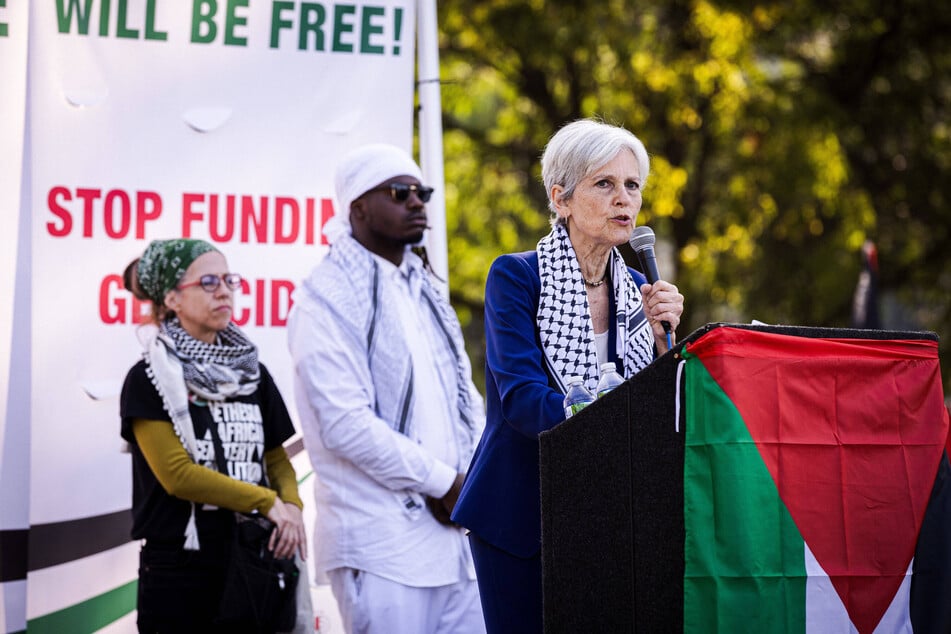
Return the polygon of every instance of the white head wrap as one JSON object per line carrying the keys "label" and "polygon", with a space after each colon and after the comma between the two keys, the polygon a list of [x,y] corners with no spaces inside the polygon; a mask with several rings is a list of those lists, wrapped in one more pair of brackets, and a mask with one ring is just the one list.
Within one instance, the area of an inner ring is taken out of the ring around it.
{"label": "white head wrap", "polygon": [[338,164],[335,173],[335,188],[338,207],[335,214],[324,227],[324,232],[331,244],[340,235],[351,232],[349,217],[351,203],[369,190],[397,176],[412,176],[422,182],[422,172],[412,157],[403,150],[393,145],[377,143],[358,147],[345,155]]}

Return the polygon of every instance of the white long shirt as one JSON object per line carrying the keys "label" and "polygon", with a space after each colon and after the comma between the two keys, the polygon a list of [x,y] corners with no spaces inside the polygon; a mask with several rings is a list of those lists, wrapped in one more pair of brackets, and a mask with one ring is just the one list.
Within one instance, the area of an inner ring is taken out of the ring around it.
{"label": "white long shirt", "polygon": [[[349,343],[348,334],[327,310],[292,311],[288,324],[289,345],[295,360],[295,391],[305,442],[315,473],[316,523],[314,539],[315,564],[319,581],[326,581],[325,572],[338,567],[358,568],[409,586],[430,587],[476,578],[462,528],[440,525],[425,507],[421,495],[439,498],[448,491],[457,474],[466,470],[468,457],[460,455],[457,429],[450,425],[449,401],[456,393],[457,375],[453,358],[434,344],[439,326],[431,312],[421,305],[418,284],[412,284],[412,276],[421,274],[418,257],[408,252],[401,268],[377,257],[382,284],[391,285],[404,337],[412,358],[414,393],[412,438],[396,431],[375,414],[360,377],[367,372],[366,352]],[[477,422],[477,435],[484,426],[484,415]],[[471,384],[466,388],[482,403]]]}

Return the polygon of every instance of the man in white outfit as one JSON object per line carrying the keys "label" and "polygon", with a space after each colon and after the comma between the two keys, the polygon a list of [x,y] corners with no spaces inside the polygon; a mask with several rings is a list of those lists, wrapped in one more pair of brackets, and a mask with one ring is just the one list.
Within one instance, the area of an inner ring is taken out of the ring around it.
{"label": "man in white outfit", "polygon": [[355,149],[339,163],[335,177],[338,213],[327,230],[332,249],[297,290],[288,324],[289,347],[295,363],[295,393],[308,453],[317,476],[314,548],[318,580],[329,579],[348,633],[465,634],[485,631],[473,565],[463,530],[449,519],[474,449],[484,428],[484,405],[473,384],[459,323],[451,306],[433,284],[431,270],[410,248],[421,241],[427,225],[425,205],[433,191],[422,184],[420,169],[409,155],[394,146],[375,144]]}

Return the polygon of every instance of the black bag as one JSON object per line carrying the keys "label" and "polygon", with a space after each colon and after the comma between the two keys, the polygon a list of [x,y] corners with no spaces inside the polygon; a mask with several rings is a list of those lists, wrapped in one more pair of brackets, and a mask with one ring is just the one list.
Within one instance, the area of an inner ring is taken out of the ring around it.
{"label": "black bag", "polygon": [[296,602],[296,591],[299,575],[299,570],[293,559],[275,559],[267,544],[275,525],[264,516],[235,513],[236,522],[233,546],[226,576],[224,590],[219,608],[219,623],[244,630],[252,626],[261,632],[290,631],[295,627],[297,613]]}

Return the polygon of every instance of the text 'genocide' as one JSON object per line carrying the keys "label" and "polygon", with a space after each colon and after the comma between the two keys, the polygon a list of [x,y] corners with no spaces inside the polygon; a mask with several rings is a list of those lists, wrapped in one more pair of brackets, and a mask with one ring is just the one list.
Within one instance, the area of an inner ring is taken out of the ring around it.
{"label": "text 'genocide'", "polygon": [[[293,304],[292,297],[295,287],[294,281],[285,279],[242,279],[241,286],[235,297],[232,319],[237,326],[286,327],[288,315]],[[113,273],[104,276],[99,284],[99,317],[102,323],[109,325],[138,324],[149,323],[152,303],[138,299],[125,289],[121,275]]]}

